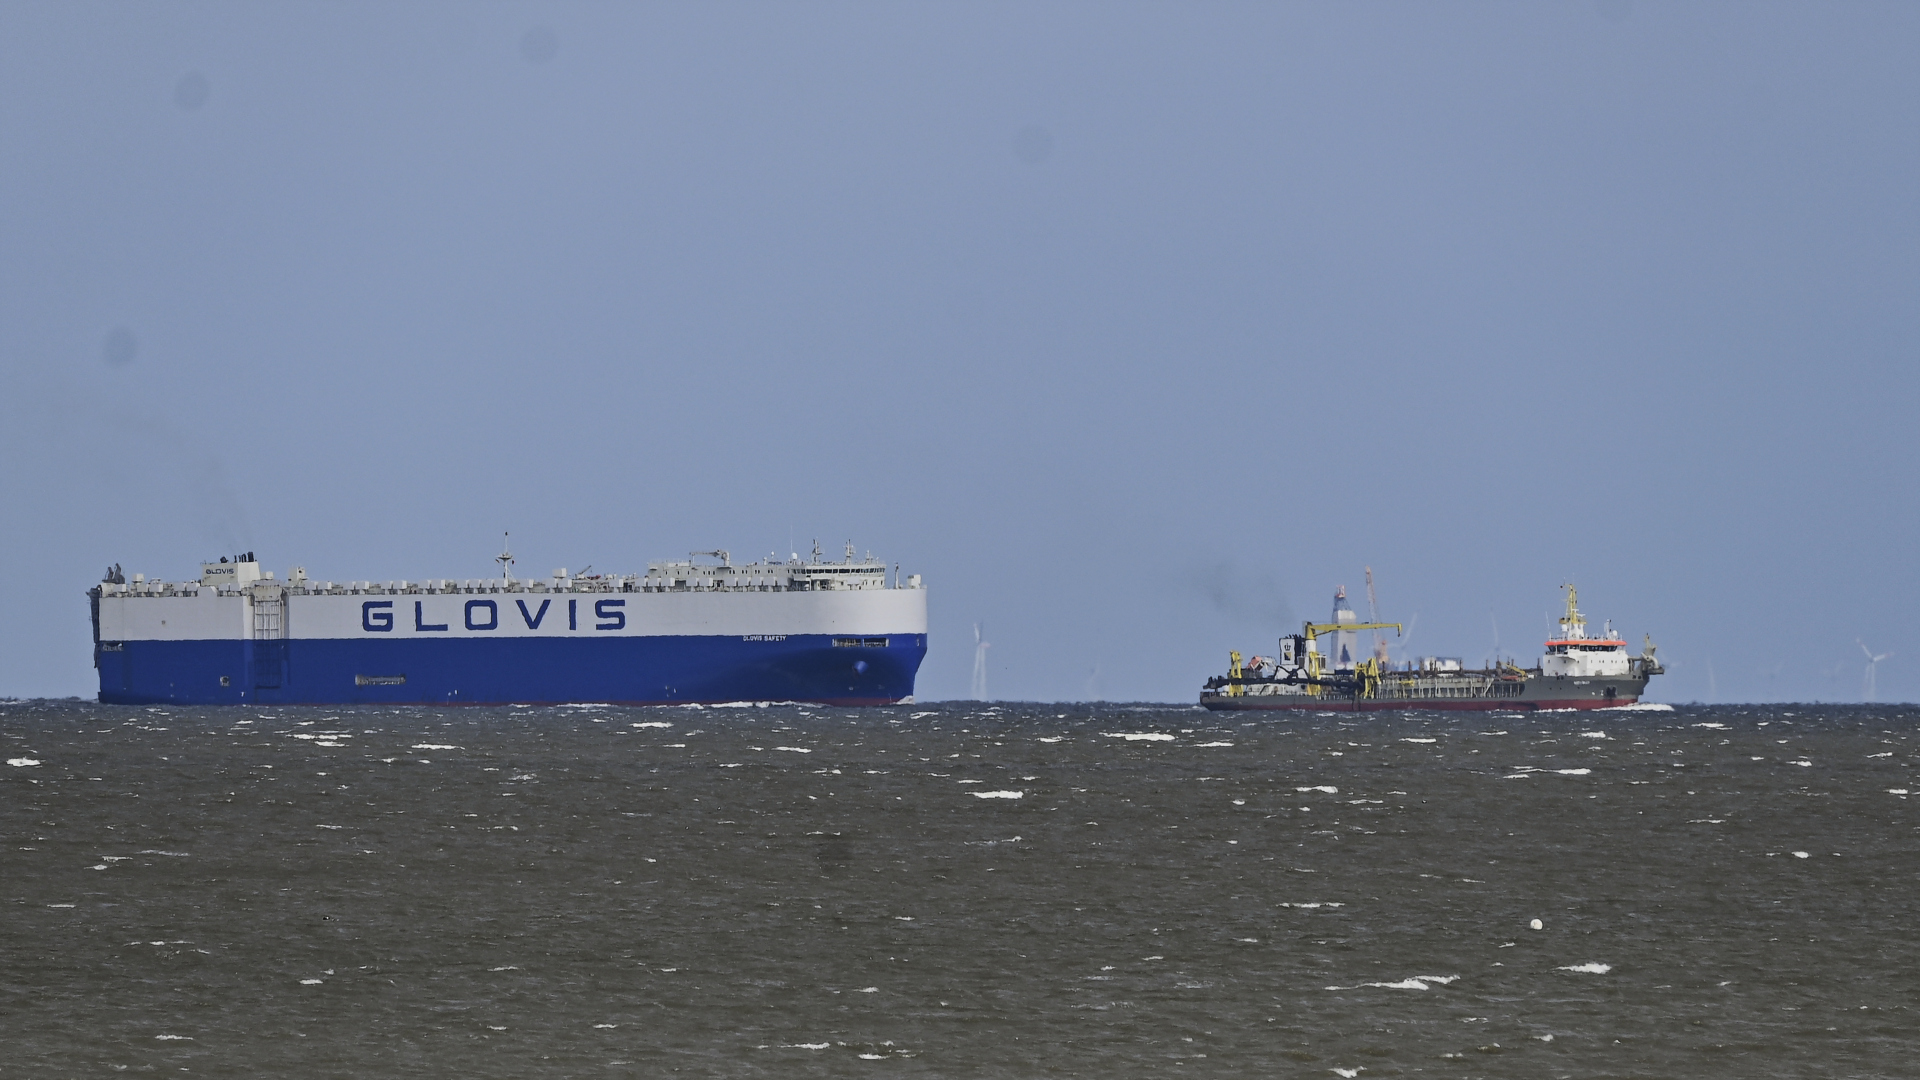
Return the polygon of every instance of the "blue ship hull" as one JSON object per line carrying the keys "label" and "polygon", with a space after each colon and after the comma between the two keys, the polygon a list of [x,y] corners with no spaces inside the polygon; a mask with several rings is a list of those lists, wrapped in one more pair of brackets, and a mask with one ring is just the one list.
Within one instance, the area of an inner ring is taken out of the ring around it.
{"label": "blue ship hull", "polygon": [[350,704],[483,705],[583,702],[658,705],[752,701],[794,701],[838,705],[889,704],[909,699],[926,649],[926,636],[893,634],[882,645],[838,646],[830,635],[793,635],[777,641],[747,641],[737,636],[451,639],[133,640],[96,646],[101,702],[120,704],[228,705],[249,704]]}

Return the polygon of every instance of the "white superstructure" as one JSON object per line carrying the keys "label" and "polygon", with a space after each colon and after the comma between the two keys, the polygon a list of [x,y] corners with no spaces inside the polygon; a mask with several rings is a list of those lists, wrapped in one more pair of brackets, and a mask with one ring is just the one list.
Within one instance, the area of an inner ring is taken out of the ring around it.
{"label": "white superstructure", "polygon": [[1540,668],[1543,675],[1581,677],[1627,676],[1630,672],[1630,659],[1625,642],[1608,626],[1601,637],[1589,637],[1586,631],[1586,621],[1577,608],[1577,590],[1571,584],[1563,586],[1567,592],[1567,612],[1559,620],[1560,636],[1546,642]]}

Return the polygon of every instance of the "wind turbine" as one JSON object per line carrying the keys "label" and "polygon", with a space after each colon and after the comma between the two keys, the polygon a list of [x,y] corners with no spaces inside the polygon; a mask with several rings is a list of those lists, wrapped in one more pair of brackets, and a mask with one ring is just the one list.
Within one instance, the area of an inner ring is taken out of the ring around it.
{"label": "wind turbine", "polygon": [[987,700],[987,671],[986,656],[991,644],[983,639],[981,624],[975,623],[974,628],[976,643],[971,689],[971,695],[974,700]]}
{"label": "wind turbine", "polygon": [[[1377,623],[1380,621],[1377,608],[1377,601],[1373,577],[1370,566],[1366,566],[1365,571],[1366,590],[1369,609],[1369,621]],[[1388,646],[1380,630],[1376,628],[1372,631],[1374,659],[1384,667],[1389,659]]]}
{"label": "wind turbine", "polygon": [[1410,655],[1409,648],[1409,639],[1417,627],[1419,615],[1417,611],[1408,621],[1406,631],[1397,642],[1390,644],[1387,648],[1401,650],[1401,663],[1407,663]]}
{"label": "wind turbine", "polygon": [[1867,702],[1874,702],[1877,690],[1876,679],[1876,670],[1878,662],[1891,656],[1891,653],[1880,654],[1876,655],[1869,650],[1860,639],[1856,639],[1867,659],[1863,680],[1863,700]]}

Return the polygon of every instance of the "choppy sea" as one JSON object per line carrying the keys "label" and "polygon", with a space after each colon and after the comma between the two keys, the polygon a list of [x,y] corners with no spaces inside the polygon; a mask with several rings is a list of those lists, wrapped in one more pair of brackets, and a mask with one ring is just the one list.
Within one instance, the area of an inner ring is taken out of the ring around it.
{"label": "choppy sea", "polygon": [[215,1075],[542,1077],[691,1076],[1914,1077],[1920,1073],[1920,789],[1913,706],[1648,708],[1587,713],[1218,715],[1172,706],[961,704],[892,708],[190,709],[0,702],[0,1077]]}

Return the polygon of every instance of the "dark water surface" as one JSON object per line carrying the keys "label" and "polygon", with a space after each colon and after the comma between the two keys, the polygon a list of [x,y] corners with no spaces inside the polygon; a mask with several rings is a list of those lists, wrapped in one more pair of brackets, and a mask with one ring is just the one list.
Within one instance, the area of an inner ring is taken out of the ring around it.
{"label": "dark water surface", "polygon": [[0,702],[5,849],[0,854],[0,1078],[147,1073],[233,1076],[969,1076],[1920,1077],[1920,844],[1913,707],[1753,707],[1571,714],[1214,716],[1191,709],[1069,706],[677,709],[152,709]]}

